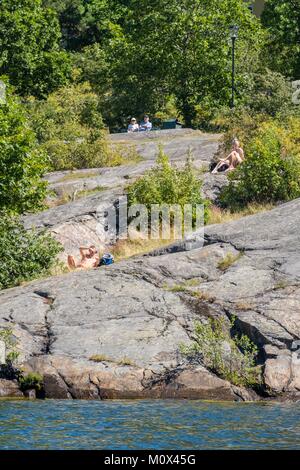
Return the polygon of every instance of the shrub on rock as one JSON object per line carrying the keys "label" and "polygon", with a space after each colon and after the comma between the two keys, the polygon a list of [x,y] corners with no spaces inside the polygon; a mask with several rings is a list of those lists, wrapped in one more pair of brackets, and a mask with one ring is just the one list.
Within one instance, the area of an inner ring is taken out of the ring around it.
{"label": "shrub on rock", "polygon": [[0,217],[0,263],[1,267],[0,274],[0,289],[16,286],[23,281],[28,281],[39,277],[39,276],[48,274],[54,265],[57,255],[62,249],[58,242],[53,239],[50,234],[38,233],[32,230],[27,232],[18,219],[2,214]]}
{"label": "shrub on rock", "polygon": [[206,224],[208,217],[208,202],[202,197],[201,190],[202,183],[197,178],[193,169],[192,163],[190,158],[188,158],[184,168],[180,169],[171,165],[168,157],[161,148],[156,162],[156,166],[151,169],[142,177],[132,184],[127,189],[129,207],[134,204],[144,204],[147,208],[150,215],[151,206],[155,204],[160,205],[166,204],[171,206],[176,204],[183,210],[186,204],[192,205],[193,211],[193,223],[195,223],[196,211],[196,205],[204,205],[204,221]]}
{"label": "shrub on rock", "polygon": [[[194,336],[195,340],[189,345],[180,345],[180,351],[187,359],[193,362],[199,362],[222,378],[229,381],[233,384],[239,386],[247,386],[252,387],[261,384],[261,371],[256,365],[256,359],[258,352],[256,345],[245,335],[231,335],[226,326],[223,318],[215,319],[209,319],[206,323],[195,322]],[[233,330],[235,323],[235,317],[231,321],[231,327]]]}
{"label": "shrub on rock", "polygon": [[264,123],[261,128],[257,133],[245,147],[245,153],[246,157],[243,163],[233,172],[229,175],[230,183],[223,191],[220,198],[223,205],[232,209],[236,209],[245,206],[249,203],[259,203],[280,202],[291,200],[300,196],[300,152],[299,139],[300,119],[293,118],[284,125],[280,125],[275,122]]}

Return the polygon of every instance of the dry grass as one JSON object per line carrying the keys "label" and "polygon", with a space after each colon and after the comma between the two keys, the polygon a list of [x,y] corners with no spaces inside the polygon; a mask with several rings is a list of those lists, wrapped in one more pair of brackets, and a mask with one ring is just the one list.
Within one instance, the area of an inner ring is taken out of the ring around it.
{"label": "dry grass", "polygon": [[[162,248],[174,243],[175,239],[165,240],[160,239],[158,240],[144,240],[140,238],[134,239],[120,240],[113,246],[110,249],[114,256],[116,261],[129,258],[134,256],[148,253],[156,249]],[[214,205],[211,209],[208,224],[219,224],[239,219],[248,215],[271,210],[274,206],[270,204],[261,205],[251,204],[242,211],[233,213],[227,210],[222,210]],[[227,258],[220,263],[218,267],[222,270],[225,270],[238,259],[243,255],[239,254],[236,258]],[[173,292],[184,291],[187,287],[197,285],[192,283],[200,281],[193,280],[191,281],[186,281],[183,285],[177,286],[173,286]]]}
{"label": "dry grass", "polygon": [[166,291],[167,290],[170,292],[176,293],[183,292],[187,292],[188,290],[186,286],[182,285],[175,285],[171,287],[166,287]]}
{"label": "dry grass", "polygon": [[249,303],[245,302],[241,302],[239,303],[235,303],[235,308],[241,311],[247,311],[252,310],[253,306]]}
{"label": "dry grass", "polygon": [[214,296],[207,292],[199,291],[195,291],[191,292],[191,295],[197,299],[206,302],[213,303],[216,299]]}
{"label": "dry grass", "polygon": [[68,203],[71,201],[71,196],[65,193],[58,197],[54,196],[56,198],[46,201],[46,203],[45,203],[47,208],[50,209],[54,207],[56,207],[67,204]]}
{"label": "dry grass", "polygon": [[98,186],[93,189],[87,190],[82,190],[77,192],[75,198],[75,200],[86,197],[92,195],[93,195],[106,190],[108,188],[106,188],[102,186]]}
{"label": "dry grass", "polygon": [[236,212],[232,212],[228,210],[224,209],[220,209],[219,207],[215,206],[211,206],[209,213],[208,225],[220,224],[237,220],[249,215],[253,215],[260,212],[264,212],[269,211],[275,207],[274,205],[270,204],[250,204],[245,208]]}
{"label": "dry grass", "polygon": [[70,172],[65,175],[60,179],[58,181],[59,183],[64,182],[80,179],[92,178],[95,177],[99,176],[99,171],[94,170],[94,171],[87,172],[73,171]]}
{"label": "dry grass", "polygon": [[191,294],[191,290],[188,288],[199,286],[200,282],[200,280],[196,278],[192,279],[190,279],[185,281],[181,284],[170,286],[166,285],[162,286],[167,290],[171,292],[190,292]]}
{"label": "dry grass", "polygon": [[61,206],[76,200],[90,196],[106,190],[107,188],[100,186],[98,186],[93,189],[87,190],[74,191],[73,194],[69,194],[65,193],[58,197],[58,198],[48,201],[46,205],[48,209],[55,207]]}
{"label": "dry grass", "polygon": [[279,281],[274,285],[273,289],[275,290],[279,290],[284,289],[288,287],[289,287],[290,283],[288,281],[282,280],[280,281]]}
{"label": "dry grass", "polygon": [[119,240],[114,246],[110,247],[110,251],[114,256],[115,260],[118,261],[132,257],[136,255],[139,255],[151,252],[151,251],[170,245],[175,240],[154,240],[148,239],[144,240],[140,238],[141,239],[134,239]]}
{"label": "dry grass", "polygon": [[120,359],[117,363],[119,365],[124,366],[128,366],[137,367],[137,366],[131,359],[127,357],[124,357]]}
{"label": "dry grass", "polygon": [[95,354],[97,355],[92,355],[89,359],[90,361],[97,362],[114,362],[113,360],[104,354]]}
{"label": "dry grass", "polygon": [[120,142],[116,143],[112,143],[112,147],[117,153],[121,155],[122,159],[122,164],[133,164],[138,163],[143,160],[143,159],[138,152],[135,144],[131,143],[124,144]]}
{"label": "dry grass", "polygon": [[190,287],[195,287],[199,285],[201,281],[201,280],[197,278],[193,278],[193,279],[186,280],[184,283],[185,286]]}
{"label": "dry grass", "polygon": [[225,271],[243,256],[243,254],[244,253],[240,252],[239,253],[235,255],[232,253],[227,253],[225,257],[219,262],[217,267],[222,271]]}
{"label": "dry grass", "polygon": [[121,366],[128,366],[137,367],[137,366],[130,358],[126,357],[124,357],[117,361],[111,358],[110,358],[104,354],[95,354],[90,357],[89,360],[97,363],[104,362],[112,362],[117,364]]}
{"label": "dry grass", "polygon": [[[175,285],[171,287],[167,286],[163,286],[164,288],[170,292],[177,293],[181,293],[181,292],[185,293],[198,300],[200,300],[206,302],[213,303],[216,299],[215,297],[210,294],[210,293],[198,290],[191,290],[188,286],[184,284],[179,284],[181,285]],[[197,284],[199,284],[199,280],[198,279]]]}

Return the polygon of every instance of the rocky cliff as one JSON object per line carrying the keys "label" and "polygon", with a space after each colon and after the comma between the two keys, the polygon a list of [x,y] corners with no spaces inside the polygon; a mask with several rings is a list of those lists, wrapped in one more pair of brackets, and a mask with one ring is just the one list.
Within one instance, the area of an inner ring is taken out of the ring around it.
{"label": "rocky cliff", "polygon": [[[72,273],[0,292],[0,326],[11,327],[21,353],[20,360],[25,371],[35,371],[43,374],[46,398],[124,398],[167,397],[233,400],[247,400],[265,397],[300,398],[300,355],[297,349],[300,336],[300,256],[298,248],[300,240],[300,199],[280,206],[271,211],[254,215],[226,224],[206,227],[203,239],[194,244],[177,243],[170,248],[90,271]],[[264,382],[260,397],[252,391],[241,389],[216,376],[200,364],[188,363],[179,352],[180,343],[189,343],[193,337],[193,322],[209,317],[229,319],[236,315],[238,329],[249,336],[259,349],[259,360],[263,368]],[[72,203],[68,207],[56,208],[31,218],[40,226],[56,227],[74,220],[79,224],[78,217],[93,216],[87,208],[94,197],[103,198],[102,194]],[[12,395],[20,393],[15,384],[0,381],[0,394]],[[224,267],[223,260],[233,260]]]}
{"label": "rocky cliff", "polygon": [[[233,399],[243,393],[198,365],[194,366],[184,364],[178,350],[179,344],[190,340],[194,320],[209,316],[237,316],[239,326],[259,347],[264,365],[265,390],[271,395],[285,393],[295,397],[300,391],[300,361],[294,345],[300,337],[300,257],[298,252],[300,219],[300,199],[270,211],[227,224],[208,227],[205,232],[204,246],[186,251],[140,257],[108,267],[85,272],[79,272],[5,291],[0,294],[0,325],[12,327],[22,353],[22,361],[27,368],[44,374],[46,396],[63,398],[148,397],[166,396]],[[244,253],[226,271],[220,270],[218,266],[228,253]],[[196,297],[187,289],[176,292],[169,289],[177,285],[183,285],[192,278],[193,284],[192,290],[204,294]],[[97,364],[91,358],[98,355],[101,360]]]}
{"label": "rocky cliff", "polygon": [[[143,174],[154,165],[158,152],[159,146],[162,145],[173,164],[180,166],[184,165],[189,151],[193,154],[193,165],[198,169],[203,181],[203,195],[211,200],[216,199],[221,189],[227,181],[224,175],[213,176],[206,171],[210,162],[219,145],[220,135],[216,134],[205,134],[187,129],[172,131],[155,131],[150,133],[130,134],[116,134],[111,136],[114,144],[126,147],[134,146],[142,161],[135,164],[125,165],[113,168],[106,168],[59,172],[47,175],[50,190],[55,194],[53,200],[54,206],[44,212],[24,217],[24,222],[26,227],[46,228],[65,247],[65,253],[61,256],[62,260],[66,261],[66,253],[77,255],[79,245],[87,245],[94,244],[99,247],[103,247],[103,241],[97,230],[98,214],[103,213],[109,208],[123,195],[125,186]],[[65,202],[57,207],[57,202]]]}

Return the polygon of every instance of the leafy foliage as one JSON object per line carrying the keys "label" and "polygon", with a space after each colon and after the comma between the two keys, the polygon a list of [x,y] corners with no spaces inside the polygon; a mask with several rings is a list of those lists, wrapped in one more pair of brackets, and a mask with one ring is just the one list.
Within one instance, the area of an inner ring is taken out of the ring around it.
{"label": "leafy foliage", "polygon": [[68,55],[59,48],[61,33],[55,10],[43,8],[41,0],[1,0],[0,7],[0,74],[8,75],[11,83],[16,87],[16,91],[22,95],[33,95],[40,98],[45,97],[48,93],[65,84],[70,76],[71,69]]}
{"label": "leafy foliage", "polygon": [[255,202],[259,203],[291,200],[300,196],[300,155],[299,136],[300,120],[293,119],[284,127],[272,122],[263,124],[260,130],[254,138],[250,141],[245,150],[246,158],[244,162],[230,175],[230,184],[223,191],[221,195],[221,201],[227,206],[234,209]]}
{"label": "leafy foliage", "polygon": [[6,350],[6,363],[0,365],[0,378],[11,380],[19,378],[20,372],[15,364],[18,359],[20,353],[15,349],[17,343],[15,338],[13,334],[13,330],[10,328],[0,328],[0,339],[4,342]]}
{"label": "leafy foliage", "polygon": [[2,340],[5,344],[6,348],[10,348],[14,346],[15,344],[14,340],[13,339],[13,333],[11,328],[5,328],[0,330],[0,340]]}
{"label": "leafy foliage", "polygon": [[284,113],[288,108],[292,107],[292,90],[291,85],[283,75],[277,72],[272,71],[268,69],[263,69],[258,72],[249,74],[249,78],[248,87],[243,91],[244,95],[243,99],[244,103],[252,113],[259,114],[264,114],[268,116],[275,117],[280,113]]}
{"label": "leafy foliage", "polygon": [[74,66],[73,75],[74,81],[78,83],[86,82],[90,83],[93,89],[97,92],[98,98],[103,104],[102,109],[107,114],[106,110],[107,94],[110,95],[111,89],[111,80],[110,71],[111,65],[110,65],[106,50],[97,43],[86,47],[79,52],[72,54],[73,68]]}
{"label": "leafy foliage", "polygon": [[57,254],[62,250],[61,246],[48,234],[38,233],[34,231],[26,231],[18,219],[1,214],[0,219],[0,261],[1,265],[0,278],[0,289],[16,286],[23,281],[28,281],[49,273],[55,262]]}
{"label": "leafy foliage", "polygon": [[300,4],[299,0],[267,0],[262,17],[262,24],[267,29],[269,36],[264,52],[264,57],[273,69],[282,73],[295,80],[300,78]]}
{"label": "leafy foliage", "polygon": [[118,165],[123,161],[119,153],[109,145],[101,114],[99,98],[92,90],[88,82],[63,88],[50,95],[46,101],[29,100],[27,107],[30,119],[42,150],[50,157],[52,170],[63,170],[81,168],[88,168]]}
{"label": "leafy foliage", "polygon": [[187,127],[192,124],[195,114],[195,106],[204,99],[213,101],[217,104],[228,103],[230,91],[230,73],[228,73],[231,61],[229,39],[229,27],[234,21],[241,26],[239,44],[237,51],[239,68],[237,72],[237,87],[243,84],[243,74],[256,67],[261,43],[263,38],[258,21],[250,12],[243,0],[196,0],[192,2],[185,0],[155,0],[150,3],[146,0],[132,0],[122,26],[123,35],[113,41],[109,48],[112,61],[112,85],[120,114],[127,117],[129,109],[138,115],[145,111],[153,113],[159,109],[163,110],[170,95],[174,95],[179,110],[183,116]]}
{"label": "leafy foliage", "polygon": [[[257,348],[246,335],[240,336],[236,335],[232,338],[227,328],[223,319],[210,319],[205,323],[195,322],[194,334],[195,340],[190,346],[181,345],[180,348],[181,353],[190,359],[199,361],[213,372],[234,384],[240,386],[254,386],[260,383],[260,373],[255,364],[255,360],[258,352]],[[231,321],[231,327],[234,327],[235,319]]]}
{"label": "leafy foliage", "polygon": [[19,378],[19,382],[21,390],[26,391],[24,390],[34,389],[37,391],[41,391],[43,387],[43,375],[42,377],[39,373],[33,372],[31,372],[25,375],[21,375]]}
{"label": "leafy foliage", "polygon": [[34,133],[29,129],[25,114],[20,104],[8,89],[6,104],[0,104],[0,212],[4,210],[16,213],[22,213],[26,211],[38,210],[42,205],[46,192],[46,183],[41,178],[49,165],[46,156],[37,146],[36,139]]}
{"label": "leafy foliage", "polygon": [[207,222],[208,212],[207,202],[202,198],[201,191],[201,182],[197,180],[193,170],[192,162],[188,158],[184,169],[179,169],[171,165],[167,156],[163,151],[161,147],[159,153],[156,163],[156,166],[150,170],[142,177],[132,184],[127,188],[128,202],[130,206],[134,204],[142,204],[146,205],[149,212],[152,204],[166,204],[170,205],[177,204],[183,209],[185,204],[191,204],[194,209],[194,217],[195,215],[195,209],[197,204],[204,204],[204,222]]}
{"label": "leafy foliage", "polygon": [[112,34],[112,30],[115,23],[122,15],[123,11],[125,10],[125,6],[122,1],[112,0],[43,0],[44,6],[54,8],[58,14],[60,24],[62,32],[62,38],[64,46],[69,50],[76,51],[80,50],[84,47],[97,43],[102,43],[109,40]]}

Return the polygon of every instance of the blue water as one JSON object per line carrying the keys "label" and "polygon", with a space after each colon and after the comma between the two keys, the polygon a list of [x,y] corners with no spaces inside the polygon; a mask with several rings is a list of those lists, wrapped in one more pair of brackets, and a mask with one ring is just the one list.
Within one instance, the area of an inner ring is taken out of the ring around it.
{"label": "blue water", "polygon": [[184,449],[300,449],[300,404],[252,403],[216,403],[196,401],[160,400],[131,401],[127,400],[104,401],[71,401],[59,400],[37,401],[16,401],[2,400],[0,404],[0,449],[155,449],[179,450]]}

